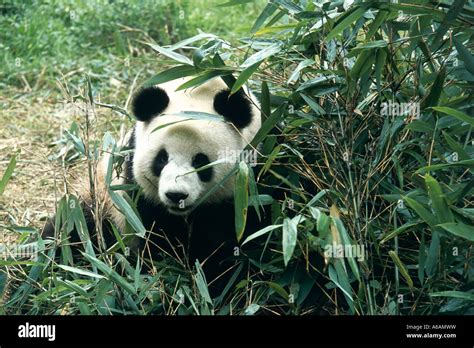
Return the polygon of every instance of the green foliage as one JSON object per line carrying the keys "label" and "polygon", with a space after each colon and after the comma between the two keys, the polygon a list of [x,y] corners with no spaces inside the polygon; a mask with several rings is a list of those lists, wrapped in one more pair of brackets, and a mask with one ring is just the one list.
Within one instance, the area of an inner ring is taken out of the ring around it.
{"label": "green foliage", "polygon": [[[117,248],[93,256],[85,250],[83,263],[56,265],[52,258],[55,246],[34,265],[17,265],[20,274],[28,272],[28,282],[14,284],[4,310],[8,313],[95,313],[238,314],[282,313],[287,314],[473,314],[474,277],[472,251],[473,233],[473,84],[472,25],[474,10],[473,2],[457,1],[452,2],[406,1],[398,3],[356,1],[346,9],[343,2],[273,1],[268,3],[256,18],[249,37],[240,38],[240,46],[230,45],[216,35],[203,35],[171,45],[166,42],[153,43],[152,49],[177,63],[149,80],[149,84],[192,75],[185,87],[192,87],[220,75],[235,92],[246,82],[259,94],[264,124],[251,145],[261,144],[258,170],[255,177],[238,166],[235,170],[241,184],[236,187],[237,235],[245,223],[246,210],[264,203],[271,204],[273,224],[246,237],[227,285],[220,296],[211,299],[207,281],[198,263],[190,270],[170,257],[157,264],[151,275],[141,274],[142,260],[132,266]],[[263,201],[275,188],[284,193],[280,198]],[[233,9],[249,1],[229,1],[224,9]],[[76,224],[81,214],[66,214]]]}
{"label": "green foliage", "polygon": [[74,79],[68,78],[69,82],[77,84],[85,71],[104,87],[112,78],[125,79],[148,66],[155,70],[159,70],[161,66],[142,44],[144,42],[157,43],[161,45],[175,42],[195,34],[201,30],[221,34],[231,32],[235,35],[244,30],[246,21],[242,21],[240,17],[255,13],[259,8],[258,4],[249,4],[237,10],[235,15],[227,16],[225,8],[210,6],[208,1],[200,0],[127,1],[85,0],[67,0],[63,1],[43,0],[7,1],[0,5],[0,58],[2,65],[0,72],[0,86],[11,85],[34,87],[44,85],[53,90],[56,86],[56,79],[64,75],[78,77]]}
{"label": "green foliage", "polygon": [[[472,20],[474,7],[463,2],[415,5],[410,3],[355,3],[345,10],[340,3],[315,4],[303,2],[273,1],[266,6],[253,25],[253,38],[243,39],[240,47],[223,47],[199,58],[208,65],[177,59],[182,65],[171,70],[192,72],[193,65],[199,77],[186,83],[189,88],[215,76],[235,75],[232,93],[249,81],[264,97],[267,84],[271,92],[271,105],[275,107],[256,138],[263,143],[262,169],[258,174],[259,184],[287,189],[287,199],[274,203],[278,212],[273,225],[248,237],[244,244],[250,240],[262,240],[262,249],[268,244],[283,254],[283,269],[295,267],[302,258],[309,262],[307,250],[322,254],[329,265],[327,269],[313,266],[325,275],[328,296],[336,287],[347,300],[346,307],[334,307],[334,312],[378,314],[387,313],[437,313],[447,307],[429,295],[447,289],[469,289],[473,282],[472,263],[468,256],[473,236],[472,211],[472,76],[469,68],[473,57],[468,44],[473,32],[466,23]],[[323,252],[332,242],[347,246],[362,245],[368,251],[364,259],[327,257]],[[190,49],[190,56],[220,42],[218,38],[204,38],[201,47]],[[269,131],[278,123],[282,140],[277,140]],[[319,192],[328,192],[317,203],[312,200]],[[165,47],[167,57],[172,57],[174,49]],[[261,88],[255,81],[265,81]],[[271,258],[275,265],[278,254]]]}

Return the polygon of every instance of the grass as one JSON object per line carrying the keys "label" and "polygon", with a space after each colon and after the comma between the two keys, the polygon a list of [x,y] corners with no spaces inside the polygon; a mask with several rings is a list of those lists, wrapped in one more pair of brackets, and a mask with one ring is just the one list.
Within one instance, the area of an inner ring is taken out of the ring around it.
{"label": "grass", "polygon": [[[473,269],[472,102],[473,84],[472,26],[474,9],[471,4],[439,2],[418,6],[409,1],[401,4],[356,2],[347,9],[335,2],[312,3],[279,1],[265,4],[208,9],[213,21],[202,15],[203,2],[179,2],[167,8],[168,18],[154,6],[147,17],[137,3],[124,10],[124,3],[116,1],[114,10],[97,19],[87,1],[78,6],[79,23],[64,19],[71,13],[66,1],[59,6],[43,3],[39,10],[51,16],[51,33],[43,40],[36,40],[46,16],[33,17],[29,5],[8,6],[3,21],[20,27],[26,38],[10,38],[6,29],[0,33],[8,45],[4,75],[7,87],[1,101],[9,127],[2,129],[2,147],[8,155],[0,159],[3,171],[13,154],[20,150],[13,176],[0,199],[3,209],[3,227],[16,231],[15,236],[23,244],[35,230],[15,227],[38,226],[39,217],[56,209],[64,211],[75,224],[81,221],[81,212],[69,209],[66,199],[59,200],[67,187],[70,201],[75,193],[65,184],[93,167],[93,147],[103,141],[106,130],[113,139],[129,122],[120,114],[97,104],[104,103],[125,107],[133,87],[157,73],[180,63],[151,51],[143,42],[153,41],[161,47],[196,34],[199,27],[231,43],[223,46],[218,38],[206,38],[174,51],[179,55],[200,57],[193,73],[204,79],[219,72],[235,89],[247,81],[260,96],[265,122],[258,140],[262,142],[259,168],[247,187],[238,187],[239,198],[271,193],[276,187],[281,194],[271,201],[273,225],[253,236],[253,243],[245,244],[222,295],[211,298],[199,264],[188,267],[169,257],[147,274],[142,273],[142,263],[130,264],[123,246],[95,255],[85,248],[83,261],[74,264],[67,260],[68,248],[61,245],[62,263],[52,260],[58,246],[48,246],[37,265],[7,260],[0,281],[5,313],[55,314],[261,314],[473,314]],[[364,249],[363,255],[340,257],[332,245]],[[89,156],[81,155],[73,136],[65,137],[60,128],[68,129],[88,146]],[[17,70],[11,64],[17,54],[28,62]],[[94,107],[87,126],[82,106]],[[57,108],[60,90],[69,104]],[[186,9],[186,23],[179,22],[181,7]],[[402,115],[390,106],[395,104],[408,112]],[[164,19],[162,25],[154,25],[156,17]],[[190,70],[185,65],[171,72]],[[91,84],[87,83],[83,73],[90,75]],[[100,8],[106,3],[96,2],[93,6]],[[155,82],[167,76],[155,75]]]}

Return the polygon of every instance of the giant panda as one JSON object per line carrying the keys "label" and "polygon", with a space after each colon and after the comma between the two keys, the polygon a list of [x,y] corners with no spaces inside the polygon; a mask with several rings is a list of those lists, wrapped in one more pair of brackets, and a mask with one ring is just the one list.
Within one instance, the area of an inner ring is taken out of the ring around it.
{"label": "giant panda", "polygon": [[[226,157],[230,153],[239,153],[251,142],[261,126],[261,121],[258,101],[248,88],[244,87],[232,95],[222,79],[216,78],[196,87],[180,90],[176,89],[188,80],[184,78],[157,85],[141,88],[133,95],[131,110],[136,120],[134,127],[122,140],[123,145],[133,150],[113,176],[113,185],[136,185],[139,189],[137,200],[137,211],[148,233],[139,243],[138,250],[145,252],[147,257],[158,259],[164,254],[168,254],[192,266],[198,259],[209,282],[226,272],[225,261],[230,258],[238,245],[236,238],[233,201],[235,178],[221,182],[235,167],[235,161]],[[98,184],[93,198],[88,188],[79,192],[82,207],[90,232],[95,231],[97,219],[94,215],[96,201],[100,201],[104,218],[101,226],[106,243],[110,245],[116,240],[107,219],[124,234],[126,229],[126,219],[112,203],[105,184],[106,167],[109,160],[106,155],[97,173]],[[253,207],[248,208],[247,231],[256,231],[268,223],[268,215],[255,214]],[[219,115],[222,121],[189,117],[185,112],[195,112]],[[54,236],[53,219],[43,228],[43,237]],[[201,204],[196,204],[219,183],[222,184]],[[197,170],[215,161],[219,162],[202,170]]]}

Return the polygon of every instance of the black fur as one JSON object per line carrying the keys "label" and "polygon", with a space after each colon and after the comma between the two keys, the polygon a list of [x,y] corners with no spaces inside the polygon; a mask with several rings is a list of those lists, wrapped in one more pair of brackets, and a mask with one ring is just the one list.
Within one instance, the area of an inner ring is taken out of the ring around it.
{"label": "black fur", "polygon": [[164,90],[159,87],[154,86],[140,89],[135,95],[132,102],[132,111],[135,117],[140,121],[147,122],[164,111],[169,104],[169,98],[167,94]]}
{"label": "black fur", "polygon": [[157,154],[153,162],[152,169],[154,175],[158,177],[159,177],[163,169],[166,165],[168,162],[168,154],[166,150],[165,149],[161,149]]}
{"label": "black fur", "polygon": [[[144,198],[140,197],[137,207],[146,229],[152,231],[148,236],[149,241],[144,240],[140,250],[145,250],[145,257],[149,257],[148,250],[154,260],[159,260],[164,252],[186,262],[191,268],[197,259],[202,263],[206,259],[203,267],[207,281],[210,282],[222,274],[232,264],[235,248],[239,246],[235,235],[234,205],[232,199],[218,204],[204,204],[198,207],[186,217],[169,214],[165,207],[149,202]],[[259,220],[253,208],[249,208],[245,235],[256,231],[270,223],[270,215],[268,211],[263,220]],[[219,289],[221,283],[217,281],[214,285]]]}
{"label": "black fur", "polygon": [[214,109],[227,120],[233,123],[239,130],[245,128],[251,123],[252,117],[251,101],[250,100],[242,89],[230,96],[230,90],[226,90],[223,90],[216,94],[214,98]]}
{"label": "black fur", "polygon": [[[195,155],[192,161],[192,165],[195,169],[199,169],[199,168],[209,164],[210,162],[208,156],[202,153],[197,153],[199,154]],[[213,174],[213,169],[214,168],[210,167],[203,170],[198,171],[197,173],[201,181],[205,182],[209,182],[212,178]]]}

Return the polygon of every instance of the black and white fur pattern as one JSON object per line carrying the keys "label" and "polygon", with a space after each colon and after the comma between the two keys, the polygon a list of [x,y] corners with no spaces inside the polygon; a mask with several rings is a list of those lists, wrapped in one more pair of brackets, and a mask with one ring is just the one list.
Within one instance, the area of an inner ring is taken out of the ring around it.
{"label": "black and white fur pattern", "polygon": [[[207,260],[204,269],[211,278],[218,275],[219,263],[230,255],[238,243],[235,237],[233,195],[234,191],[234,178],[228,180],[199,207],[195,204],[229,173],[236,164],[232,160],[224,161],[226,154],[233,153],[239,154],[253,138],[261,126],[260,114],[257,100],[246,87],[231,96],[227,85],[220,79],[214,79],[200,86],[180,91],[175,90],[187,79],[179,79],[160,85],[141,89],[135,94],[132,104],[132,111],[137,120],[132,132],[123,141],[134,150],[134,154],[125,160],[120,176],[114,176],[114,184],[136,183],[142,190],[143,195],[138,198],[137,210],[148,232],[148,246],[141,245],[154,258],[165,252],[187,262],[192,266],[197,258],[201,262]],[[99,170],[99,183],[103,186],[95,196],[103,196],[106,215],[124,233],[126,224],[125,218],[113,205],[106,193],[104,174],[106,169]],[[89,225],[89,231],[95,230],[92,199],[85,191],[81,196],[83,207]],[[188,111],[222,115],[225,121],[191,119],[183,113]],[[254,229],[262,224],[249,208],[247,228]],[[218,160],[222,160],[208,169],[195,172],[198,168]],[[55,228],[48,224],[43,235],[51,235]],[[108,225],[104,223],[102,227],[105,235],[109,230]],[[108,160],[107,156],[104,160],[104,167]],[[111,232],[107,235],[113,240]]]}

